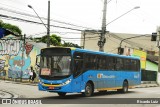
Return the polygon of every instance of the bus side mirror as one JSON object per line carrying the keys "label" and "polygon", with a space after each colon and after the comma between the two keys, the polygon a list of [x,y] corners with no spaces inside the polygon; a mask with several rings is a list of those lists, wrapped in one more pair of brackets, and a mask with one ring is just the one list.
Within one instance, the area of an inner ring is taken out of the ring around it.
{"label": "bus side mirror", "polygon": [[36,56],[36,64],[39,68],[40,67],[40,54]]}

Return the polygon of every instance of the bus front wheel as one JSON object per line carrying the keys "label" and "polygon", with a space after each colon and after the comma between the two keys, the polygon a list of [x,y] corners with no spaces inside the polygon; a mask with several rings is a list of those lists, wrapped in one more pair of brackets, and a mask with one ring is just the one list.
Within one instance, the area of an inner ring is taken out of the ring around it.
{"label": "bus front wheel", "polygon": [[93,89],[94,91],[92,84],[89,82],[88,82],[85,87],[85,92],[82,93],[83,96],[88,97],[92,96],[93,94]]}
{"label": "bus front wheel", "polygon": [[65,97],[66,95],[66,93],[64,92],[58,92],[58,95],[61,97]]}

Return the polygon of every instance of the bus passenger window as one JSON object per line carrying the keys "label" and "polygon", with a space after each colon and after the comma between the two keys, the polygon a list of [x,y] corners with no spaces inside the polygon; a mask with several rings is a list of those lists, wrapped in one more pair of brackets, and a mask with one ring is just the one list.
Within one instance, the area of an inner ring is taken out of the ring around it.
{"label": "bus passenger window", "polygon": [[83,69],[83,53],[75,53],[74,56],[74,76],[77,76],[82,73]]}
{"label": "bus passenger window", "polygon": [[108,70],[115,70],[116,62],[114,57],[108,57]]}

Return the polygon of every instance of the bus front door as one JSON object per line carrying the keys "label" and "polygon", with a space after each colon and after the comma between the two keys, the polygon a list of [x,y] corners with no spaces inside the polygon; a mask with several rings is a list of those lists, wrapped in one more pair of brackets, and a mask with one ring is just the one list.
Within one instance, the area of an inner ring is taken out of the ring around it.
{"label": "bus front door", "polygon": [[82,76],[83,70],[83,60],[74,60],[74,76],[73,74],[74,78],[73,87],[73,91],[78,92],[82,91],[81,90],[82,77],[83,75]]}

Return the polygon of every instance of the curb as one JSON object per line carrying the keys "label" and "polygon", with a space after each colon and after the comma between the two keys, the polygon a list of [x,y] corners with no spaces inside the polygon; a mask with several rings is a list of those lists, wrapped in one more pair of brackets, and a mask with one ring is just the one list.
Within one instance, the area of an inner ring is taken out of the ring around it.
{"label": "curb", "polygon": [[136,88],[144,88],[155,87],[159,87],[159,85],[157,84],[142,84],[135,87]]}
{"label": "curb", "polygon": [[21,81],[14,81],[4,80],[0,80],[1,83],[2,81],[6,83],[8,83],[19,84],[26,85],[37,86],[39,84],[37,82],[33,83],[32,83],[25,81],[19,82]]}

